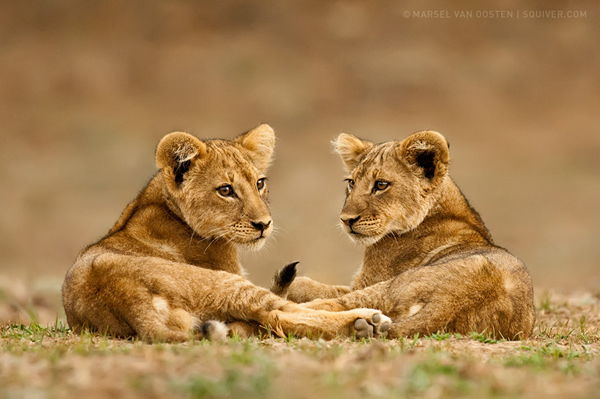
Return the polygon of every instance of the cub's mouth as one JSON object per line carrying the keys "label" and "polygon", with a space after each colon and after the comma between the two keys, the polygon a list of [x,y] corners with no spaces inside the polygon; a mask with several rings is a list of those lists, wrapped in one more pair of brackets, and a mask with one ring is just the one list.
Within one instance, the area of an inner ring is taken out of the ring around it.
{"label": "cub's mouth", "polygon": [[344,230],[348,235],[352,242],[366,246],[369,246],[375,243],[381,239],[386,234],[379,232],[372,232],[356,231],[353,226],[344,226]]}
{"label": "cub's mouth", "polygon": [[244,237],[240,237],[235,241],[240,244],[249,249],[253,250],[261,248],[265,244],[266,240],[270,235],[273,229],[263,229],[265,230],[255,232],[249,236],[247,235]]}
{"label": "cub's mouth", "polygon": [[265,241],[269,234],[265,235],[264,233],[257,237],[240,237],[236,239],[232,240],[232,241],[237,243],[240,244],[247,244],[252,245],[259,242],[264,241]]}
{"label": "cub's mouth", "polygon": [[261,237],[253,238],[248,240],[240,241],[237,243],[246,249],[252,251],[261,249],[264,245],[266,241],[267,236],[263,235],[259,236]]}
{"label": "cub's mouth", "polygon": [[343,226],[344,229],[346,233],[355,238],[358,238],[365,237],[365,238],[374,236],[379,234],[371,234],[370,232],[358,231],[354,229],[354,226]]}

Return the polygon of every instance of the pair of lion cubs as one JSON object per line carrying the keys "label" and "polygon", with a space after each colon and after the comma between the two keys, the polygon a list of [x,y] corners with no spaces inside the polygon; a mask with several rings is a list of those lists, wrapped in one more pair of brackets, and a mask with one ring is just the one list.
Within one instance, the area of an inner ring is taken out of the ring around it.
{"label": "pair of lion cubs", "polygon": [[393,337],[432,333],[441,330],[462,333],[476,331],[510,339],[526,338],[532,333],[534,317],[532,281],[524,265],[507,251],[494,245],[481,219],[448,175],[449,153],[447,140],[433,130],[416,133],[403,140],[376,144],[342,133],[334,143],[350,174],[341,220],[350,237],[366,246],[363,264],[350,286],[328,286],[305,277],[295,278],[295,265],[287,266],[276,275],[271,292],[254,285],[242,276],[236,245],[260,248],[273,229],[267,198],[266,170],[271,159],[275,138],[272,128],[263,124],[233,140],[201,140],[180,131],[166,135],[158,145],[155,158],[160,171],[128,206],[105,237],[84,249],[67,273],[63,287],[63,301],[69,325],[76,331],[85,327],[123,337],[138,336],[147,340],[184,341],[193,336],[220,339],[229,333],[252,334],[267,326],[277,333],[327,338],[388,334]]}

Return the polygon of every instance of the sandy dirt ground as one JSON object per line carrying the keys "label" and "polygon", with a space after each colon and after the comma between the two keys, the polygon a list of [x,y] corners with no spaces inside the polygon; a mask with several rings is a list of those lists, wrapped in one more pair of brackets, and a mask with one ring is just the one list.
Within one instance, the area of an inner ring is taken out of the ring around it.
{"label": "sandy dirt ground", "polygon": [[353,341],[348,339],[327,341],[291,338],[233,339],[226,342],[191,341],[183,344],[147,344],[87,334],[76,335],[64,329],[61,323],[47,327],[35,325],[0,326],[0,397],[13,398],[29,397],[52,398],[74,397],[167,398],[318,398],[446,398],[451,397],[484,398],[540,398],[597,398],[600,386],[600,340],[599,297],[583,293],[566,295],[544,291],[536,300],[538,324],[531,338],[521,341],[496,341],[478,333],[467,337],[441,333],[429,336],[392,340]]}

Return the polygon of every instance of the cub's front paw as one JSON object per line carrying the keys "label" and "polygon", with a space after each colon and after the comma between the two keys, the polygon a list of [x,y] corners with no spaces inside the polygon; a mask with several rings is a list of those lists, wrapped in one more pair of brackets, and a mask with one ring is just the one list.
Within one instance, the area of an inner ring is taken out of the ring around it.
{"label": "cub's front paw", "polygon": [[379,311],[364,309],[363,311],[370,313],[361,318],[359,318],[354,322],[355,338],[367,338],[383,336],[387,335],[387,331],[390,329],[392,322],[390,318],[384,315]]}

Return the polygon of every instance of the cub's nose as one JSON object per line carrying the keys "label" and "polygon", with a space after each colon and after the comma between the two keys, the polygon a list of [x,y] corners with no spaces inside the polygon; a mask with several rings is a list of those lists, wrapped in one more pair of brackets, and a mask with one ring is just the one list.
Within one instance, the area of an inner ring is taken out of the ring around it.
{"label": "cub's nose", "polygon": [[341,220],[343,224],[350,227],[360,219],[360,216],[352,218],[350,217],[341,217]]}
{"label": "cub's nose", "polygon": [[270,220],[267,222],[260,221],[258,222],[251,222],[252,226],[257,230],[261,231],[261,232],[268,228],[271,225],[272,221]]}

